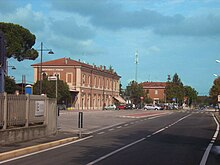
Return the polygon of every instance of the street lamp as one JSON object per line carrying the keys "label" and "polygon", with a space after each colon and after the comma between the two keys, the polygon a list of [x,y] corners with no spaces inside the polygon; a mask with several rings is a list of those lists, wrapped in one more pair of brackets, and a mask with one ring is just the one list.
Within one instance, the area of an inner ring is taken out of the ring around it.
{"label": "street lamp", "polygon": [[47,51],[49,55],[50,54],[54,54],[55,53],[51,50],[53,49],[43,49],[43,42],[41,42],[41,46],[40,50],[37,51],[40,51],[40,60],[41,58],[40,63],[40,94],[42,94],[42,64],[43,58],[42,60],[43,51]]}
{"label": "street lamp", "polygon": [[[212,74],[216,77],[218,77],[220,76],[216,74]],[[216,60],[217,63],[220,63],[220,60]],[[219,107],[220,104],[218,99],[218,101],[218,107]],[[220,115],[220,109],[218,108],[219,112]]]}
{"label": "street lamp", "polygon": [[217,63],[220,63],[220,60],[216,60]]}
{"label": "street lamp", "polygon": [[6,62],[7,64],[6,71],[6,75],[8,75],[8,68],[11,68],[12,70],[16,70],[16,67],[12,65],[8,65],[8,62]]}

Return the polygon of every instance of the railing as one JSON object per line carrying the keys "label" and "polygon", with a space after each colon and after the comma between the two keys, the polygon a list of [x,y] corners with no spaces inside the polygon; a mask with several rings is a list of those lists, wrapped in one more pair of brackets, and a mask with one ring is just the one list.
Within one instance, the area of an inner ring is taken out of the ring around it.
{"label": "railing", "polygon": [[[3,93],[5,94],[0,94],[0,130],[2,130],[17,127],[26,127],[34,125],[42,125],[47,123],[48,115],[48,107],[50,107],[56,110],[54,105],[56,105],[56,100],[54,99],[49,99],[45,96],[35,95],[14,95]],[[53,104],[53,107],[49,106],[49,104]]]}

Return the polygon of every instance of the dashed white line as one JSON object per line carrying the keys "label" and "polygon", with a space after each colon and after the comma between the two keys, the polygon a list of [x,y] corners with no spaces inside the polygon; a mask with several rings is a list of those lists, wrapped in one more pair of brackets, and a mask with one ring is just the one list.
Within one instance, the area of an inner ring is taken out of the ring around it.
{"label": "dashed white line", "polygon": [[122,128],[122,126],[118,126],[117,128],[120,129],[118,128]]}
{"label": "dashed white line", "polygon": [[110,129],[108,130],[111,131],[115,130],[116,129],[112,128]]}
{"label": "dashed white line", "polygon": [[[97,163],[117,153],[127,148],[132,146],[145,140],[147,139],[145,138],[141,138],[143,139],[140,139],[123,147],[120,148],[112,152],[97,159],[87,164],[88,165],[92,165]],[[167,128],[165,127],[155,132],[150,135],[147,136],[147,138],[148,138],[160,132],[165,130]],[[186,118],[190,116],[192,114],[188,115],[182,118],[175,122],[175,124]],[[128,126],[128,124],[124,124],[124,126]]]}
{"label": "dashed white line", "polygon": [[100,135],[106,133],[104,132],[99,132],[98,134]]}
{"label": "dashed white line", "polygon": [[88,165],[92,165],[97,163],[115,154],[123,150],[136,144],[141,142],[147,138],[143,138],[141,139],[140,139],[123,147],[116,150],[112,152],[97,159],[87,164]]}

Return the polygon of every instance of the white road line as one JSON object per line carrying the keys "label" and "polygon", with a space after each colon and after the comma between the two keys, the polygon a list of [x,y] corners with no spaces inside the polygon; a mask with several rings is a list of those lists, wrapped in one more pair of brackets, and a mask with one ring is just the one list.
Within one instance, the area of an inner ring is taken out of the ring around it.
{"label": "white road line", "polygon": [[152,117],[148,118],[149,120],[154,119],[162,116],[154,116],[156,117]]}
{"label": "white road line", "polygon": [[212,114],[213,117],[217,125],[215,133],[211,141],[206,149],[205,153],[204,154],[200,163],[200,165],[205,165],[207,161],[210,151],[215,141],[214,138],[215,140],[219,133],[219,124],[214,115]]}
{"label": "white road line", "polygon": [[112,152],[97,159],[87,164],[88,165],[92,165],[101,161],[119,152],[129,147],[141,142],[145,140],[147,138],[143,138],[141,139],[140,139],[123,147],[116,150]]}
{"label": "white road line", "polygon": [[116,129],[112,128],[107,131],[112,131]]}
{"label": "white road line", "polygon": [[100,131],[113,127],[124,124],[125,123],[118,123],[116,124],[104,127],[101,128],[93,131],[91,133],[99,132]]}
{"label": "white road line", "polygon": [[100,135],[106,133],[104,132],[99,132],[98,134]]}
{"label": "white road line", "polygon": [[[120,148],[112,152],[97,159],[93,161],[88,163],[87,165],[92,165],[97,163],[117,153],[127,148],[132,146],[145,140],[147,139],[145,138],[141,138],[143,139],[140,139],[123,147]],[[165,127],[155,132],[150,135],[147,136],[147,138],[149,138],[154,135],[160,132],[165,130],[167,128]],[[190,116],[192,114],[190,114],[188,115],[184,117],[183,117],[175,122],[176,123],[177,123],[186,118]],[[129,124],[126,124],[123,126],[127,125]]]}
{"label": "white road line", "polygon": [[23,158],[34,155],[44,152],[58,148],[68,145],[76,143],[81,141],[86,140],[93,137],[94,136],[89,136],[85,138],[84,138],[74,141],[67,143],[57,146],[46,149],[39,151],[24,155],[20,156],[10,159],[4,161],[0,161],[0,165],[1,164],[12,161]]}
{"label": "white road line", "polygon": [[120,129],[118,128],[122,128],[122,126],[118,126],[117,128]]}
{"label": "white road line", "polygon": [[128,126],[130,124],[124,124],[124,126]]}

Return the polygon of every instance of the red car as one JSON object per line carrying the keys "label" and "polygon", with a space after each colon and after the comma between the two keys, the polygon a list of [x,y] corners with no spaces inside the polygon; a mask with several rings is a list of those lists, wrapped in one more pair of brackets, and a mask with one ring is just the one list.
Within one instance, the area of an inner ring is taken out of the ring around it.
{"label": "red car", "polygon": [[117,105],[116,108],[118,110],[120,110],[125,109],[125,105]]}

